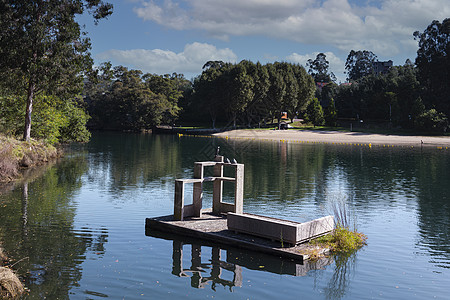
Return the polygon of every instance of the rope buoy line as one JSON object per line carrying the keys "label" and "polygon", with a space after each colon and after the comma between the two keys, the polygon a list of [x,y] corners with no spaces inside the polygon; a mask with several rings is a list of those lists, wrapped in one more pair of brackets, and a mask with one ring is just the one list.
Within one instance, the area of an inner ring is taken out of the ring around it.
{"label": "rope buoy line", "polygon": [[[370,143],[353,143],[335,142],[313,141],[291,140],[282,139],[278,140],[276,139],[262,138],[240,137],[219,136],[205,135],[194,135],[178,133],[178,138],[185,136],[190,137],[213,138],[221,138],[226,140],[230,139],[239,140],[251,140],[274,141],[278,141],[282,143],[294,143],[303,144],[301,143],[310,144],[325,144],[336,145],[355,146],[366,147],[370,148],[375,147],[391,148],[395,147],[408,148],[416,148],[412,145],[406,146],[402,145],[380,144],[373,145]],[[435,146],[439,150],[448,150],[449,147],[439,146]]]}

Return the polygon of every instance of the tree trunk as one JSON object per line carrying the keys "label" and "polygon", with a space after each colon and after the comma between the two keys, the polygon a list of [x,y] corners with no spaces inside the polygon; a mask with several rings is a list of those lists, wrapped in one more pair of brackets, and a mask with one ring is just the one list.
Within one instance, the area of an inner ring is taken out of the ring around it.
{"label": "tree trunk", "polygon": [[35,90],[35,86],[34,82],[30,81],[27,94],[27,102],[25,120],[25,127],[24,131],[23,140],[28,141],[30,140],[31,130],[31,119],[32,109],[34,97]]}

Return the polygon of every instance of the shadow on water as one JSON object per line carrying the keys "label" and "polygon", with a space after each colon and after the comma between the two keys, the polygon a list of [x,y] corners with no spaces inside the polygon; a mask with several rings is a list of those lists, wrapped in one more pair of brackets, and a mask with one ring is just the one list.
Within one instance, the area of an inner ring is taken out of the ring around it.
{"label": "shadow on water", "polygon": [[[302,276],[306,276],[309,271],[323,269],[328,265],[332,263],[332,258],[324,258],[317,261],[298,261],[240,249],[223,245],[218,245],[202,240],[154,230],[146,229],[145,235],[152,237],[172,241],[172,274],[178,277],[186,277],[190,278],[192,287],[197,288],[205,288],[209,283],[214,291],[218,284],[229,288],[231,292],[234,286],[241,287],[244,279],[242,268],[253,270],[263,271],[281,275]],[[182,257],[190,255],[190,267]],[[232,275],[232,279],[223,279],[230,278],[226,272]]]}
{"label": "shadow on water", "polygon": [[2,196],[0,203],[0,239],[15,269],[29,290],[28,298],[35,299],[55,299],[68,298],[70,289],[78,283],[82,276],[81,265],[89,251],[101,256],[104,251],[104,245],[107,241],[108,231],[104,228],[87,228],[75,229],[73,225],[77,204],[73,200],[73,196],[81,187],[81,176],[87,171],[88,166],[84,156],[69,157],[54,165],[48,165],[42,168],[37,176],[31,176],[10,188],[10,192]]}

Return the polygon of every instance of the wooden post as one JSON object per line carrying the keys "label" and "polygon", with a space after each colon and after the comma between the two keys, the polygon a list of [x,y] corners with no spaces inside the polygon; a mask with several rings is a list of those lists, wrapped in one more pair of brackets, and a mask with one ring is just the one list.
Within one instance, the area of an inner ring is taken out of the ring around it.
{"label": "wooden post", "polygon": [[184,200],[184,182],[181,180],[175,180],[175,187],[174,208],[174,220],[181,221],[183,220]]}
{"label": "wooden post", "polygon": [[244,181],[244,165],[242,164],[237,164],[235,167],[235,203],[234,212],[238,214],[242,214],[243,212],[243,201]]}
{"label": "wooden post", "polygon": [[[221,204],[223,196],[223,184],[222,180],[215,180],[213,184],[213,213],[217,214],[221,213]],[[213,176],[216,177],[223,177],[223,164],[216,164],[214,167],[213,172]],[[214,161],[222,163],[224,162],[224,157],[222,156],[216,156],[214,160]]]}
{"label": "wooden post", "polygon": [[[201,213],[203,196],[202,190],[203,182],[197,182],[193,184],[193,196],[194,216],[197,217],[201,217]],[[203,179],[204,177],[204,172],[203,165],[200,163],[195,163],[194,168],[194,178],[197,179]]]}

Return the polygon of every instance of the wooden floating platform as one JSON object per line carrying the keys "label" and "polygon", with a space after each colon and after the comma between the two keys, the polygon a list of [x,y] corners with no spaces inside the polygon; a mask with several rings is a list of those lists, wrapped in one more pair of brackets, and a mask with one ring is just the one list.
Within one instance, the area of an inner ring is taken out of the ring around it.
{"label": "wooden floating platform", "polygon": [[198,238],[236,247],[274,255],[281,257],[303,261],[309,259],[311,253],[322,255],[329,253],[329,249],[319,248],[306,243],[293,246],[277,241],[242,233],[237,233],[228,229],[226,214],[214,215],[211,210],[202,210],[201,217],[187,217],[180,221],[174,220],[173,215],[146,219],[146,228],[168,232]]}

